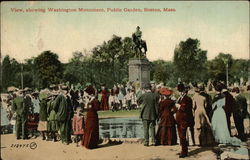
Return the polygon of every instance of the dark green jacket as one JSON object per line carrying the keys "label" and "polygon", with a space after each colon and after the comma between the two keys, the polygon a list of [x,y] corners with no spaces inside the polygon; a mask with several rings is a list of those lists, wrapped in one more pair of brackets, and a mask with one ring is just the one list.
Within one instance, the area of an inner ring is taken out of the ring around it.
{"label": "dark green jacket", "polygon": [[47,121],[48,114],[47,113],[47,103],[46,99],[42,99],[40,102],[40,105],[39,118],[40,121]]}
{"label": "dark green jacket", "polygon": [[55,100],[53,105],[54,105],[53,109],[54,108],[56,112],[56,120],[59,121],[65,121],[67,118],[67,101],[66,97],[65,97],[62,95],[58,95]]}
{"label": "dark green jacket", "polygon": [[27,94],[24,98],[25,103],[29,111],[29,112],[34,113],[34,109],[31,99],[32,98],[28,95]]}
{"label": "dark green jacket", "polygon": [[71,117],[72,119],[74,113],[73,112],[73,108],[69,97],[67,96],[66,98],[64,95],[61,95],[57,96],[54,102],[54,107],[53,107],[56,112],[56,120],[59,121],[71,120]]}
{"label": "dark green jacket", "polygon": [[54,99],[52,99],[47,102],[47,107],[48,121],[56,121],[56,113],[53,107],[54,107]]}
{"label": "dark green jacket", "polygon": [[139,105],[141,105],[142,110],[141,111],[140,118],[142,118],[144,120],[156,120],[158,116],[158,110],[157,99],[157,95],[155,93],[149,92],[147,92],[145,93],[140,96],[139,96],[137,101]]}
{"label": "dark green jacket", "polygon": [[28,115],[29,109],[29,107],[26,103],[24,98],[22,97],[17,97],[15,98],[14,99],[12,104],[12,108],[16,113],[17,115],[22,116]]}

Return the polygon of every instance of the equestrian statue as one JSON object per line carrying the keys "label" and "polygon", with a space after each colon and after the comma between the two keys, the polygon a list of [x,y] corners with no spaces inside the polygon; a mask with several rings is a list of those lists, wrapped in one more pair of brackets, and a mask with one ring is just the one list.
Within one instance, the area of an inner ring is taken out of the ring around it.
{"label": "equestrian statue", "polygon": [[146,57],[147,48],[146,41],[145,41],[141,39],[142,35],[142,32],[140,31],[140,27],[138,26],[137,25],[136,32],[132,34],[133,44],[134,42],[133,48],[135,51],[135,57],[137,58],[141,58]]}

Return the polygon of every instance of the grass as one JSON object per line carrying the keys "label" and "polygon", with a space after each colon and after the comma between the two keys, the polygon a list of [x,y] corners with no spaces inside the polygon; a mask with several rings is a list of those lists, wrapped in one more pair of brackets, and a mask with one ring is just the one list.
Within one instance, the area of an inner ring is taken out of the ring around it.
{"label": "grass", "polygon": [[[138,110],[121,110],[114,112],[110,111],[112,110],[106,111],[99,111],[98,114],[99,118],[103,118],[116,117],[139,117],[140,113],[140,109],[136,109]],[[247,98],[247,100],[250,100],[250,96],[249,93],[244,92],[246,93],[241,93],[243,96]],[[46,95],[44,94],[40,94],[41,97],[39,98],[43,97],[46,97]],[[208,93],[213,97],[214,97],[215,93]],[[194,95],[192,94],[187,94],[191,97]],[[175,95],[177,99],[178,96],[179,95]]]}
{"label": "grass", "polygon": [[[99,118],[103,118],[116,117],[139,117],[140,113],[140,109],[136,109],[138,110],[121,110],[114,112],[110,111],[112,110],[108,111],[99,111],[98,114]],[[247,93],[242,93],[243,96],[247,98],[247,100],[250,100],[250,95]],[[210,93],[211,96],[214,97],[215,93]],[[190,97],[194,96],[190,94],[189,94]]]}
{"label": "grass", "polygon": [[98,113],[98,117],[101,118],[116,117],[139,117],[140,113],[140,109],[136,109],[138,110],[122,110],[114,112],[110,111],[99,111]]}

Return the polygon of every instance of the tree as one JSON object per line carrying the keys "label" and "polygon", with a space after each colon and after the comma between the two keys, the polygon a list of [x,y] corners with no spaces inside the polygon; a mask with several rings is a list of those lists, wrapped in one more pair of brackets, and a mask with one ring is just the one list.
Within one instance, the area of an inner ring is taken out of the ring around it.
{"label": "tree", "polygon": [[166,71],[166,65],[165,61],[161,60],[156,60],[158,61],[154,61],[153,64],[153,78],[156,83],[160,83],[161,82],[166,83],[167,78]]}
{"label": "tree", "polygon": [[103,42],[103,44],[101,45],[99,45],[93,48],[92,53],[92,60],[94,64],[94,71],[93,73],[98,75],[97,77],[96,75],[95,81],[99,83],[105,83],[106,85],[113,84],[113,79],[111,82],[110,78],[111,80],[110,76],[106,76],[109,75],[113,75],[110,70],[110,68],[112,68],[110,60],[108,53],[107,42]]}
{"label": "tree", "polygon": [[34,66],[35,57],[30,57],[32,58],[26,59],[25,58],[24,63],[20,64],[23,66],[23,83],[24,87],[37,88],[39,88],[39,79],[38,72],[36,72],[35,65]]}
{"label": "tree", "polygon": [[232,75],[230,80],[229,78],[229,81],[234,82],[239,82],[241,77],[245,83],[248,79],[248,70],[250,66],[250,60],[238,59],[235,60],[233,60],[233,63],[230,70],[229,71],[230,75]]}
{"label": "tree", "polygon": [[2,64],[2,73],[3,71],[2,76],[2,84],[1,84],[3,88],[5,88],[9,86],[11,81],[11,74],[14,73],[10,71],[11,67],[10,57],[8,55],[4,57]]}
{"label": "tree", "polygon": [[10,58],[9,55],[6,55],[3,60],[2,63],[2,85],[2,89],[5,90],[10,86],[20,87],[21,85],[21,81],[20,77],[21,67],[19,63],[13,58]]}
{"label": "tree", "polygon": [[126,57],[127,62],[129,58],[133,58],[134,57],[136,52],[135,51],[133,48],[134,43],[131,37],[125,37],[122,42],[123,42],[123,50],[122,48],[123,53]]}
{"label": "tree", "polygon": [[177,47],[175,48],[174,55],[174,66],[175,64],[177,74],[182,80],[183,81],[187,83],[195,81],[205,81],[207,56],[207,51],[201,49],[200,46],[200,41],[197,39],[188,38],[186,41],[181,41]]}
{"label": "tree", "polygon": [[69,60],[69,63],[65,64],[65,69],[63,75],[64,82],[65,81],[67,81],[71,83],[72,84],[77,84],[83,81],[83,64],[82,59],[83,61],[83,56],[82,52],[78,51],[76,51],[72,53],[74,57]]}
{"label": "tree", "polygon": [[171,87],[176,87],[178,82],[178,77],[176,76],[175,67],[173,63],[174,62],[169,61],[159,60],[155,61],[154,61],[151,63],[152,67],[151,72],[151,76],[152,76],[154,81],[158,83],[163,82],[166,86]]}
{"label": "tree", "polygon": [[[209,61],[207,66],[208,68],[208,74],[211,79],[218,81],[224,81],[226,85],[226,64],[224,63],[228,63],[228,68],[230,72],[233,63],[233,59],[231,54],[218,53],[220,54],[213,59],[214,60]],[[229,79],[233,78],[232,77],[232,73],[231,75],[229,71]]]}
{"label": "tree", "polygon": [[113,35],[112,39],[108,41],[107,46],[107,51],[108,51],[107,53],[109,58],[110,58],[112,68],[111,72],[112,72],[111,76],[112,74],[113,83],[118,83],[117,78],[115,73],[119,73],[116,75],[120,75],[118,74],[120,73],[116,72],[115,63],[118,58],[120,55],[122,47],[122,38],[115,35]]}
{"label": "tree", "polygon": [[[92,59],[93,63],[93,75],[95,80],[99,83],[106,83],[108,87],[109,86],[114,86],[112,85],[116,83],[120,83],[125,79],[127,79],[128,75],[128,68],[127,64],[132,52],[131,48],[132,44],[132,39],[129,37],[125,37],[123,40],[120,36],[113,35],[111,39],[106,42],[105,40],[102,45],[99,45],[94,48],[93,48],[92,52],[93,54]],[[111,75],[109,76],[106,75]]]}
{"label": "tree", "polygon": [[60,83],[62,76],[63,69],[62,66],[61,62],[58,59],[58,55],[50,51],[43,51],[39,56],[34,59],[34,64],[39,76],[40,80],[40,88],[48,87],[51,84],[55,84]]}
{"label": "tree", "polygon": [[70,59],[69,63],[65,65],[65,69],[63,75],[64,82],[65,81],[67,81],[72,84],[76,84],[75,85],[79,83],[81,84],[85,84],[88,82],[94,82],[94,80],[93,80],[96,74],[93,73],[93,68],[94,63],[91,57],[87,52],[88,51],[84,50],[84,55],[82,52],[78,51],[73,52],[73,58]]}
{"label": "tree", "polygon": [[166,74],[166,86],[172,87],[173,88],[177,86],[178,82],[178,76],[176,72],[175,66],[174,66],[173,62],[169,61],[168,60],[165,64]]}

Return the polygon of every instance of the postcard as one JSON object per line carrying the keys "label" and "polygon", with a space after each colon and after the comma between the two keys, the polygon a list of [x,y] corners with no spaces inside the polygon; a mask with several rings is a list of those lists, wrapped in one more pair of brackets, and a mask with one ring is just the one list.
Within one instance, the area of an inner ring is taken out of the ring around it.
{"label": "postcard", "polygon": [[61,1],[2,1],[1,6],[1,149],[1,160],[25,160],[29,159],[44,160],[114,160],[118,159],[135,160],[163,160],[183,158],[188,159],[249,159],[250,101],[249,93],[250,89],[249,66],[249,3],[244,1]]}

